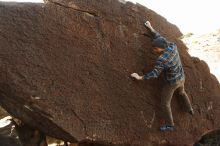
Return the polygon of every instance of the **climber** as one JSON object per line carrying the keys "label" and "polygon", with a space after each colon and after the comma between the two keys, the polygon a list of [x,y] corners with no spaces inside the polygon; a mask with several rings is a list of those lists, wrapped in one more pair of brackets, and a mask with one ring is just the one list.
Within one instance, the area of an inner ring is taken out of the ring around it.
{"label": "climber", "polygon": [[146,28],[150,30],[153,39],[152,44],[153,45],[152,49],[154,53],[160,55],[156,61],[156,64],[154,68],[151,72],[145,74],[145,75],[141,76],[136,73],[132,73],[131,76],[132,77],[138,80],[147,80],[151,78],[157,78],[163,70],[165,79],[165,83],[163,86],[161,98],[161,107],[163,114],[165,122],[165,125],[162,125],[160,128],[161,131],[173,131],[174,129],[174,124],[171,109],[171,101],[174,91],[177,91],[184,101],[188,112],[193,116],[194,112],[189,99],[185,91],[184,87],[185,77],[183,68],[181,62],[177,47],[174,43],[169,42],[156,31],[154,29],[149,21],[147,21],[143,24],[145,24]]}

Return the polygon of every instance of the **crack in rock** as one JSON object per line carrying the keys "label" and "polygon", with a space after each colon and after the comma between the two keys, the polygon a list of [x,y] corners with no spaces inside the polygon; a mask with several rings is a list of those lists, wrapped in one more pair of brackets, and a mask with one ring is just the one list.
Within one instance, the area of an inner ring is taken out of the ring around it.
{"label": "crack in rock", "polygon": [[81,119],[77,113],[73,110],[71,110],[72,112],[78,120],[82,123],[83,127],[83,128],[85,132],[86,137],[90,136],[88,134],[88,133],[86,125],[83,120],[84,119]]}
{"label": "crack in rock", "polygon": [[85,10],[79,9],[79,8],[65,5],[58,2],[50,1],[48,1],[56,5],[58,5],[62,7],[63,7],[77,11],[85,13],[88,15],[95,17],[99,17],[97,16],[99,15],[94,12],[92,12]]}

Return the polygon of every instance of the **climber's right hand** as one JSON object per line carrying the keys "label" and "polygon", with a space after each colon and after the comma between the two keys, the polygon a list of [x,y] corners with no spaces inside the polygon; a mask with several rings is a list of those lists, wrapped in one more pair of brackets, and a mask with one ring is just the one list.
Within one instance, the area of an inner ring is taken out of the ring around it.
{"label": "climber's right hand", "polygon": [[147,21],[143,24],[147,27],[150,28],[151,27],[151,23],[148,21]]}

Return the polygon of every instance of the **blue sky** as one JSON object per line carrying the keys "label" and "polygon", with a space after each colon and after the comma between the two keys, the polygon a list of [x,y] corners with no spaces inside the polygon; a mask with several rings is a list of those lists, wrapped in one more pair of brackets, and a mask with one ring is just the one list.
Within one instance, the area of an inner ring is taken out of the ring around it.
{"label": "blue sky", "polygon": [[[169,22],[176,24],[184,34],[190,32],[194,33],[195,34],[201,34],[211,32],[220,29],[220,0],[126,0],[128,1],[137,2],[155,11],[166,18]],[[43,0],[3,0],[6,1],[11,1],[30,2],[43,2]]]}

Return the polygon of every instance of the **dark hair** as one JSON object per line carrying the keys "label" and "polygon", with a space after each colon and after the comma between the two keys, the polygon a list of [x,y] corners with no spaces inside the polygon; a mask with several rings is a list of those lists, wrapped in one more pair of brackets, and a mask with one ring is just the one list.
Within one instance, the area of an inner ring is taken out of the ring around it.
{"label": "dark hair", "polygon": [[157,37],[159,38],[153,39],[152,46],[154,47],[163,48],[164,49],[168,47],[168,43],[166,39],[163,37]]}

